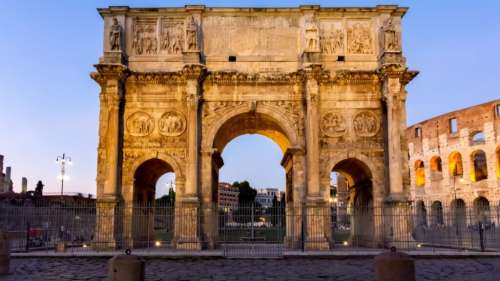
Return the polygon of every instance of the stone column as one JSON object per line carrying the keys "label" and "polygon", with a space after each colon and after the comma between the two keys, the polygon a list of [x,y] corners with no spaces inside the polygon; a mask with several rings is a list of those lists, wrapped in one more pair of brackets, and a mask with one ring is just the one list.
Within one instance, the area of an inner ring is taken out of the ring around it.
{"label": "stone column", "polygon": [[305,218],[305,243],[304,248],[311,250],[322,250],[329,249],[329,244],[326,237],[325,228],[326,223],[330,221],[329,210],[324,197],[320,190],[319,148],[319,83],[317,78],[321,71],[321,66],[317,65],[313,65],[306,69],[305,93],[306,107],[305,129],[306,143],[306,176],[307,182],[306,209],[304,214]]}
{"label": "stone column", "polygon": [[218,234],[218,205],[215,199],[218,195],[213,193],[218,191],[218,180],[218,171],[223,165],[223,161],[218,152],[214,149],[203,149],[201,153],[201,197],[202,219],[202,239],[204,248],[214,249]]}
{"label": "stone column", "polygon": [[121,214],[118,207],[122,197],[120,185],[122,152],[122,138],[123,118],[121,109],[124,95],[124,84],[128,71],[126,66],[122,65],[111,65],[101,64],[96,66],[97,72],[92,73],[91,77],[99,83],[101,87],[100,100],[101,103],[99,135],[97,182],[97,191],[98,195],[97,199],[96,230],[95,246],[100,249],[105,248],[114,248],[119,247],[121,218]]}
{"label": "stone column", "polygon": [[188,134],[187,139],[186,182],[184,195],[179,205],[176,209],[176,233],[179,236],[175,238],[177,248],[184,249],[197,250],[201,249],[200,234],[198,230],[200,221],[199,208],[200,204],[198,183],[199,165],[199,150],[200,142],[199,133],[200,127],[199,106],[201,98],[201,83],[206,69],[201,65],[186,65],[183,70],[183,74],[186,80],[186,89],[187,129]]}
{"label": "stone column", "polygon": [[[398,247],[413,247],[414,245],[411,235],[411,207],[409,199],[409,193],[403,184],[403,167],[408,166],[403,164],[403,161],[407,161],[407,155],[403,155],[402,145],[407,145],[401,141],[405,139],[401,124],[405,119],[401,116],[404,112],[406,93],[403,86],[417,74],[414,72],[408,72],[404,66],[404,59],[400,53],[386,53],[382,58],[383,66],[381,70],[383,81],[383,98],[386,104],[386,149],[387,159],[389,195],[385,200],[384,215],[388,220],[386,225],[390,228],[387,237],[390,245],[394,245]],[[429,186],[427,182],[425,186]]]}

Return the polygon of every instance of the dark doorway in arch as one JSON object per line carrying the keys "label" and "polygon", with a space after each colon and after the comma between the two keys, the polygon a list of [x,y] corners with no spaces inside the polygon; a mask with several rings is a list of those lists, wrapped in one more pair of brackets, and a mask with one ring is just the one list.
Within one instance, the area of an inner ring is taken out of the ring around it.
{"label": "dark doorway in arch", "polygon": [[473,202],[474,218],[474,223],[476,224],[480,222],[487,225],[491,222],[490,205],[488,200],[485,197],[481,197],[481,196],[476,198]]}
{"label": "dark doorway in arch", "polygon": [[[125,215],[132,215],[131,238],[134,247],[170,247],[174,236],[175,218],[175,174],[173,169],[166,161],[155,158],[146,161],[139,166],[134,174],[133,197],[133,201],[130,209],[125,209]],[[161,189],[161,193],[157,193],[158,189]]]}
{"label": "dark doorway in arch", "polygon": [[[362,246],[367,246],[371,247],[375,246],[379,243],[375,227],[375,210],[373,200],[373,191],[372,174],[367,165],[358,159],[350,158],[338,162],[332,169],[331,177],[336,185],[338,194],[330,201],[335,207],[336,211],[331,213],[336,216],[332,225],[332,240],[343,245]],[[346,190],[348,195],[340,196]]]}
{"label": "dark doorway in arch", "polygon": [[463,199],[456,199],[451,202],[451,215],[450,213],[451,219],[451,224],[459,229],[459,230],[465,228],[467,224],[467,214],[466,205]]}
{"label": "dark doorway in arch", "polygon": [[441,202],[439,201],[434,201],[431,206],[430,226],[433,227],[441,226],[444,224],[443,207]]}
{"label": "dark doorway in arch", "polygon": [[420,200],[416,202],[416,216],[415,221],[417,229],[418,228],[423,228],[427,227],[427,212],[425,204],[422,200]]}

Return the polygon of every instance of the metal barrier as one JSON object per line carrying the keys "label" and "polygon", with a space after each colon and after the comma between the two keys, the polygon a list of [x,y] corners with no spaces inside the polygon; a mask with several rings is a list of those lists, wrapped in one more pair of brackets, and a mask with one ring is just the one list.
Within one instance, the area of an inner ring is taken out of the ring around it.
{"label": "metal barrier", "polygon": [[0,227],[9,236],[11,252],[53,251],[59,242],[65,242],[67,252],[101,251],[130,248],[136,251],[164,251],[213,249],[222,251],[227,257],[280,257],[286,251],[305,251],[312,250],[333,251],[388,248],[394,246],[400,249],[427,250],[442,249],[496,251],[500,250],[499,210],[469,208],[443,207],[432,212],[422,211],[421,205],[349,207],[344,210],[331,206],[313,207],[276,205],[270,208],[263,208],[257,205],[241,206],[235,209],[226,209],[202,207],[195,209],[191,206],[177,206],[168,204],[116,206],[109,210],[98,207],[95,202],[76,206],[60,204],[21,206],[0,204]]}

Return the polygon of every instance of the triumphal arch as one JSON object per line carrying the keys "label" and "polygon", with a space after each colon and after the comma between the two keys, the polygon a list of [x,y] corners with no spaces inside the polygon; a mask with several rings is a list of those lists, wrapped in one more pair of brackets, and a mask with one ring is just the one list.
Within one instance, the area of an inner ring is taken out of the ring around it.
{"label": "triumphal arch", "polygon": [[[305,249],[326,249],[330,247],[330,219],[320,215],[330,196],[330,173],[335,170],[345,176],[353,193],[353,206],[387,206],[396,212],[408,204],[407,148],[405,138],[405,118],[406,86],[418,73],[408,70],[402,53],[401,20],[407,9],[396,6],[379,6],[368,8],[329,8],[312,5],[289,8],[211,8],[199,5],[176,8],[134,8],[116,6],[98,10],[104,21],[104,52],[91,76],[101,86],[97,180],[98,216],[96,241],[105,241],[114,246],[124,242],[133,243],[148,231],[141,225],[134,227],[135,205],[154,201],[154,183],[164,172],[174,172],[176,176],[176,207],[175,247],[197,249],[214,246],[217,240],[217,223],[214,218],[219,169],[224,165],[220,155],[229,141],[242,134],[261,134],[275,141],[283,152],[282,165],[286,172],[287,227],[285,241],[293,246],[296,240],[303,239]],[[397,221],[382,221],[381,209],[365,222],[381,230],[372,233],[381,241],[390,232],[381,228],[393,226]]]}

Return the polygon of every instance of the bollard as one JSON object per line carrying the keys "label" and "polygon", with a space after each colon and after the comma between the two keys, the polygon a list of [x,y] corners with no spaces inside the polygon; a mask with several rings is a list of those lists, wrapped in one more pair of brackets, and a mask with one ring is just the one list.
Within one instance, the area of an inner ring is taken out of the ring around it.
{"label": "bollard", "polygon": [[4,232],[3,234],[0,230],[0,275],[4,275],[9,273],[10,265],[10,255],[8,239]]}
{"label": "bollard", "polygon": [[145,281],[145,265],[143,260],[136,256],[130,255],[130,251],[127,251],[127,255],[118,255],[110,259],[108,263],[108,281]]}
{"label": "bollard", "polygon": [[390,252],[383,253],[375,257],[374,265],[375,267],[375,281],[416,281],[415,272],[415,267],[414,260],[408,255],[404,253],[397,252],[395,247],[392,247]]}

